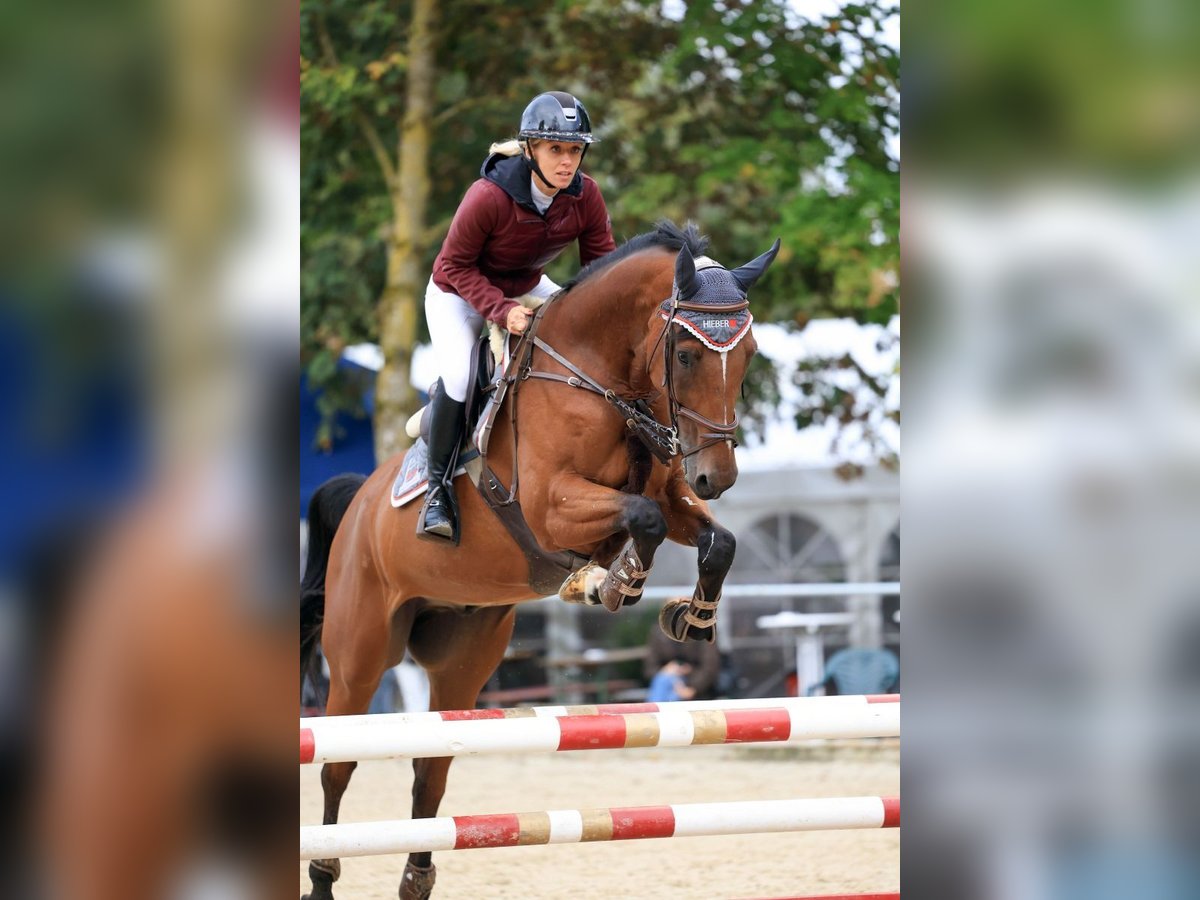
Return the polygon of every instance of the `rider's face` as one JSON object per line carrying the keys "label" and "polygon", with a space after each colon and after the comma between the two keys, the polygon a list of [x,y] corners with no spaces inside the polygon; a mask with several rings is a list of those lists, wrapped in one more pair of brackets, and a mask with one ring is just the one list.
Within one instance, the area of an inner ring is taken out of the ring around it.
{"label": "rider's face", "polygon": [[548,182],[539,178],[539,188],[549,193],[555,192],[569,186],[582,160],[583,144],[577,143],[542,141],[530,142],[530,151]]}

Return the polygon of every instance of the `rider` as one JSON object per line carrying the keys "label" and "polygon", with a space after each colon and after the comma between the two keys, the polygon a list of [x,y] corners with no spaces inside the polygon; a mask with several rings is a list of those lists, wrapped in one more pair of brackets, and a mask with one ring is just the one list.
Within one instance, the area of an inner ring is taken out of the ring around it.
{"label": "rider", "polygon": [[557,91],[539,94],[524,108],[517,139],[492,145],[480,174],[460,203],[436,261],[426,293],[425,312],[439,370],[440,388],[432,393],[429,425],[428,492],[417,527],[418,537],[459,542],[452,465],[462,436],[471,354],[486,319],[516,334],[524,333],[532,313],[514,299],[528,294],[545,299],[560,289],[542,270],[571,243],[578,239],[582,266],[615,249],[608,212],[596,182],[578,169],[589,144],[596,142],[586,108],[571,94]]}

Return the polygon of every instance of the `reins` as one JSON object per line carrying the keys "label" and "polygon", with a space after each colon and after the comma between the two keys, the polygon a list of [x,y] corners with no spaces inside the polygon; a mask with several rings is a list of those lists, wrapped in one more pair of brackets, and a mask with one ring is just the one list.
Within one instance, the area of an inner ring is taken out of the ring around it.
{"label": "reins", "polygon": [[628,401],[616,394],[613,390],[605,388],[560,354],[540,338],[533,336],[533,344],[565,368],[574,373],[571,377],[548,372],[536,371],[527,366],[521,373],[521,379],[536,378],[564,383],[572,387],[583,388],[601,396],[616,408],[625,421],[626,427],[638,437],[655,457],[665,464],[680,453],[676,428],[662,425],[653,416],[644,400]]}

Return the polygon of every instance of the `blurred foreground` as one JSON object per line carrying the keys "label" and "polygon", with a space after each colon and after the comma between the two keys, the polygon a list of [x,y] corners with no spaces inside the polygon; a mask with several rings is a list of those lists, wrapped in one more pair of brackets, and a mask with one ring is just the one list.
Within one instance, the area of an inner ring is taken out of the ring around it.
{"label": "blurred foreground", "polygon": [[904,251],[909,290],[905,383],[904,779],[904,890],[906,897],[1106,899],[1200,897],[1196,849],[1200,840],[1200,469],[1200,107],[1195,4],[1123,2],[1083,6],[963,4],[931,23],[914,4],[906,8]]}
{"label": "blurred foreground", "polygon": [[7,12],[0,93],[6,100],[6,129],[0,140],[0,300],[4,509],[0,516],[0,754],[5,789],[3,896],[68,898],[287,897],[297,821],[293,772],[296,686],[294,409],[298,307],[297,26],[293,6],[187,2]]}

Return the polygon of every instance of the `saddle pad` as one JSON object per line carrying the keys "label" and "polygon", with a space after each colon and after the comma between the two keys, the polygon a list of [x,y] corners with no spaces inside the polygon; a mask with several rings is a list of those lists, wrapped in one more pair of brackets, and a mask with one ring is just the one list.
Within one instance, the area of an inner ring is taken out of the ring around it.
{"label": "saddle pad", "polygon": [[[393,484],[390,497],[391,505],[397,508],[405,505],[426,492],[428,485],[427,469],[428,449],[424,439],[419,439],[406,453],[398,474]],[[472,448],[460,454],[459,463],[454,473],[455,478],[466,472],[466,463],[478,456],[478,450]]]}

